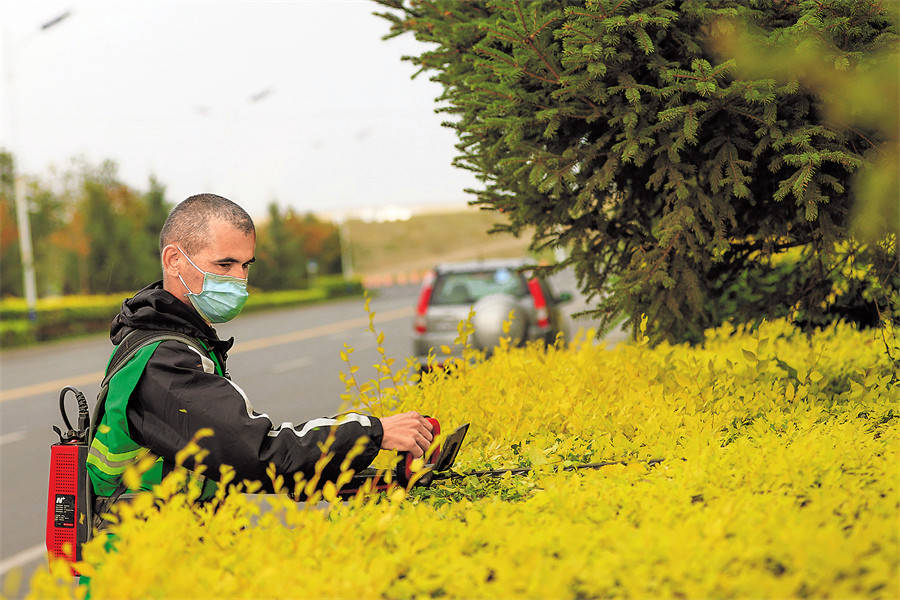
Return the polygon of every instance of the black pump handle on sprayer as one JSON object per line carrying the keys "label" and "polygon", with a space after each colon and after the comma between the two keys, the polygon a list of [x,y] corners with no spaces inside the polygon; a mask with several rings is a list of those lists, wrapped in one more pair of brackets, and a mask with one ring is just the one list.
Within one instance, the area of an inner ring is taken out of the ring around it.
{"label": "black pump handle on sprayer", "polygon": [[[67,430],[64,435],[55,425],[53,428],[59,436],[61,443],[76,441],[85,443],[89,443],[90,425],[90,416],[88,404],[83,393],[71,386],[65,386],[60,390],[59,403],[60,413]],[[68,392],[74,393],[78,407],[77,429],[73,429],[66,412],[65,401]]]}

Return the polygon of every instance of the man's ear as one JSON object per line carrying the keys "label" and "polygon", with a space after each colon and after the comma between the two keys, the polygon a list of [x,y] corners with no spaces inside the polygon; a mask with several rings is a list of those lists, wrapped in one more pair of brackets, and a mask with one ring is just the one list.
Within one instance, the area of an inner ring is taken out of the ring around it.
{"label": "man's ear", "polygon": [[174,245],[171,244],[164,247],[162,251],[161,258],[163,270],[165,274],[173,278],[178,276],[181,253]]}

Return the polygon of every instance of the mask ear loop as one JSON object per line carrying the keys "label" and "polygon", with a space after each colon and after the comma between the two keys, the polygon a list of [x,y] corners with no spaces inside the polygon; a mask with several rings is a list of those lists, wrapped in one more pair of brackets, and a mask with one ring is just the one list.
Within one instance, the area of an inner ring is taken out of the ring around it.
{"label": "mask ear loop", "polygon": [[185,257],[193,267],[201,273],[205,275],[208,273],[204,271],[199,268],[182,249],[178,245],[174,245]]}
{"label": "mask ear loop", "polygon": [[196,295],[189,287],[183,279],[179,272],[178,277],[179,279],[185,288],[189,292],[185,295]]}
{"label": "mask ear loop", "polygon": [[[190,258],[177,244],[169,244],[167,247],[171,246],[176,248],[189,262],[193,267],[205,276],[206,276],[206,272],[202,271]],[[180,281],[185,288],[189,293],[185,295],[196,295],[189,287],[183,279],[179,271],[177,275]]]}

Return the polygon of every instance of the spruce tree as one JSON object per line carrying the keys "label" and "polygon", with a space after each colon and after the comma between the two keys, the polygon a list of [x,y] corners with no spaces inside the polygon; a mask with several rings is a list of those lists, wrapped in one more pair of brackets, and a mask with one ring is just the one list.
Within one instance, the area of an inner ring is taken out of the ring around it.
{"label": "spruce tree", "polygon": [[[509,222],[495,229],[519,234],[525,227],[535,227],[534,250],[564,245],[584,290],[597,297],[597,315],[610,324],[624,315],[635,326],[646,313],[654,339],[700,340],[704,329],[727,319],[774,318],[794,309],[814,323],[836,303],[830,279],[835,247],[864,255],[849,239],[849,226],[856,200],[849,183],[866,161],[865,150],[880,141],[877,131],[839,125],[825,120],[821,97],[795,80],[740,76],[736,59],[713,52],[723,18],[749,23],[768,40],[788,40],[795,36],[818,36],[842,59],[821,69],[863,69],[872,53],[897,43],[897,30],[882,2],[863,0],[635,0],[541,1],[376,0],[391,10],[379,14],[392,22],[388,38],[408,31],[431,48],[409,59],[443,86],[440,102],[459,138],[456,166],[474,171],[481,183],[475,204],[504,213]],[[880,262],[896,265],[896,248],[875,247]]]}

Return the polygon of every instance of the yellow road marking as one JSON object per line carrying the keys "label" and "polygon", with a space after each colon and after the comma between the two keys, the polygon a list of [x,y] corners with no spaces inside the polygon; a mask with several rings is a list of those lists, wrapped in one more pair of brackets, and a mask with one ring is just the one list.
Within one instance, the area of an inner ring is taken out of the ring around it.
{"label": "yellow road marking", "polygon": [[[368,327],[369,317],[360,317],[325,325],[291,332],[245,342],[238,342],[228,355],[233,355],[333,334],[362,327]],[[97,371],[91,373],[63,378],[47,382],[14,388],[0,392],[0,403],[10,400],[55,392],[65,385],[77,386],[82,385],[97,384],[103,379],[103,371]],[[413,307],[407,307],[375,314],[376,322],[391,321],[413,315]]]}
{"label": "yellow road marking", "polygon": [[52,392],[58,392],[60,388],[66,385],[80,386],[99,383],[103,377],[103,371],[98,371],[93,373],[58,379],[42,383],[14,388],[0,392],[0,403],[7,401],[35,395],[46,394]]}
{"label": "yellow road marking", "polygon": [[[288,333],[236,344],[230,355],[257,350],[274,346],[332,334],[362,327],[367,327],[369,323],[368,316],[352,319]],[[389,321],[411,316],[413,312],[412,306],[376,314],[376,321]]]}

